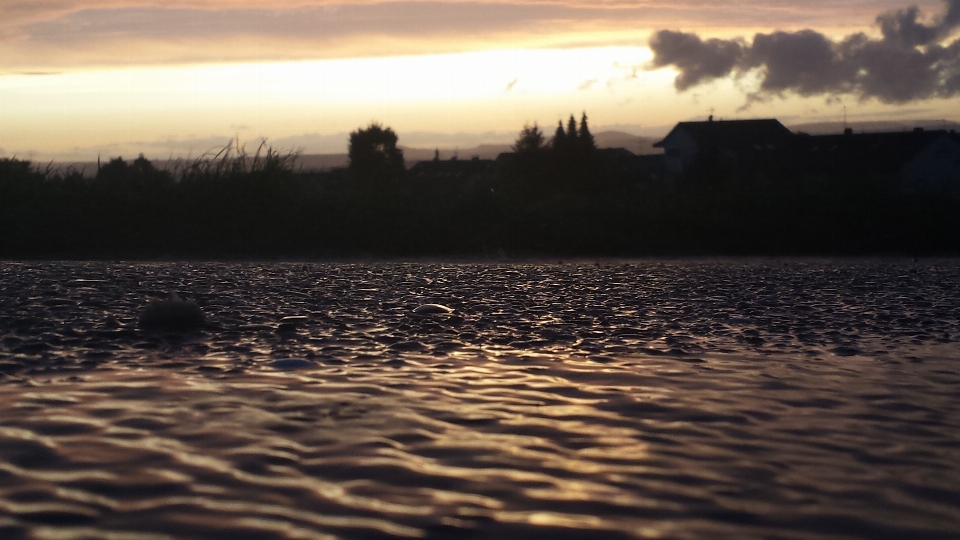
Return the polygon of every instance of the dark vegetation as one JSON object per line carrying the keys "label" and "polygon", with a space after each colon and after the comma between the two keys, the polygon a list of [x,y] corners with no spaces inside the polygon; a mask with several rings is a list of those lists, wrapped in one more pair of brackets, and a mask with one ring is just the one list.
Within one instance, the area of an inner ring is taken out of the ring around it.
{"label": "dark vegetation", "polygon": [[873,174],[810,178],[799,175],[728,171],[707,159],[684,179],[666,183],[619,167],[595,148],[584,114],[578,127],[573,117],[548,140],[537,125],[524,127],[512,152],[492,163],[495,174],[456,179],[418,179],[405,172],[395,133],[376,124],[350,134],[351,167],[322,173],[296,173],[293,157],[262,147],[252,156],[233,146],[174,171],[159,170],[142,157],[128,163],[119,157],[101,166],[93,179],[74,171],[47,171],[19,159],[0,159],[0,258],[285,258],[383,256],[612,256],[702,254],[784,254],[957,253],[960,249],[960,202],[911,193],[902,189],[893,175]]}

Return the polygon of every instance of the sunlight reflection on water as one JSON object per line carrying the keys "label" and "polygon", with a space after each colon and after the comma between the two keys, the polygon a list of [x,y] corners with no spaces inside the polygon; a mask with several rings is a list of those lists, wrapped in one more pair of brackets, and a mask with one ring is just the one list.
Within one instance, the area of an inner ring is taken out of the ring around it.
{"label": "sunlight reflection on water", "polygon": [[[805,262],[784,266],[758,262],[714,261],[607,265],[306,265],[3,263],[0,326],[0,526],[4,538],[386,538],[510,537],[611,538],[944,538],[960,533],[960,371],[956,341],[960,331],[960,267],[950,261],[918,267],[907,262]],[[132,325],[150,293],[173,289],[198,303],[218,327],[188,335],[143,332]],[[415,306],[435,302],[454,307],[455,314],[412,315]],[[294,332],[276,332],[280,319],[294,314],[308,317]],[[93,290],[62,285],[74,277],[104,279]],[[120,328],[103,328],[104,311],[120,320]]]}

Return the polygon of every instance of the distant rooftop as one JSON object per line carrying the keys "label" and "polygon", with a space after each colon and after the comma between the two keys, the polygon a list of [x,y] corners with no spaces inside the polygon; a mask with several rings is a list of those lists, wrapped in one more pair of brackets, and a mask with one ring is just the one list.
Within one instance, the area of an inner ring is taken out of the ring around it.
{"label": "distant rooftop", "polygon": [[677,132],[682,131],[694,139],[698,144],[706,146],[714,146],[718,145],[729,146],[751,145],[758,141],[765,141],[774,142],[792,137],[793,133],[776,119],[736,120],[727,121],[711,119],[707,121],[678,123],[664,139],[653,146],[660,147]]}

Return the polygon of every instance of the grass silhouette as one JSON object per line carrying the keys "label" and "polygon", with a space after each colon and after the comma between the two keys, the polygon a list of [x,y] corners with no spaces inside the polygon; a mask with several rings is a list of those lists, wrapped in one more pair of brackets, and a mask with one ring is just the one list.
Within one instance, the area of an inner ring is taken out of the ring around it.
{"label": "grass silhouette", "polygon": [[262,142],[251,153],[237,140],[165,171],[141,157],[129,163],[118,157],[102,165],[92,179],[75,170],[60,171],[14,158],[0,160],[0,258],[190,258],[221,259],[398,256],[461,256],[500,259],[512,256],[620,256],[706,254],[955,254],[960,252],[960,201],[905,191],[893,174],[841,174],[813,179],[782,172],[775,175],[739,175],[705,165],[684,181],[666,183],[609,167],[596,155],[573,164],[552,159],[550,152],[538,152],[533,160],[507,159],[497,163],[496,174],[470,180],[419,179],[407,174],[387,182],[360,182],[348,168],[317,173],[294,170],[297,152],[280,152]]}

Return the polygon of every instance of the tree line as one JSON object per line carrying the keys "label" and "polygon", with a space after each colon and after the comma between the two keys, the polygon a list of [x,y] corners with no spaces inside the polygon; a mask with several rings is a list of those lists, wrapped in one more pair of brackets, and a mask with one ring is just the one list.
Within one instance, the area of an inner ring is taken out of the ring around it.
{"label": "tree line", "polygon": [[775,178],[732,178],[707,172],[682,182],[665,183],[618,167],[597,149],[584,112],[578,124],[573,116],[548,139],[536,123],[521,128],[511,153],[498,160],[491,174],[461,179],[418,179],[406,172],[397,134],[390,128],[375,123],[349,134],[349,167],[323,172],[295,171],[295,155],[279,153],[262,145],[251,155],[235,144],[172,171],[159,169],[143,156],[129,162],[117,157],[101,166],[92,178],[75,171],[52,171],[15,158],[0,158],[0,258],[290,258],[392,256],[454,256],[475,257],[532,256],[618,256],[708,254],[774,254],[957,253],[960,249],[960,203],[903,192],[892,177],[858,176],[813,180],[786,175]]}

